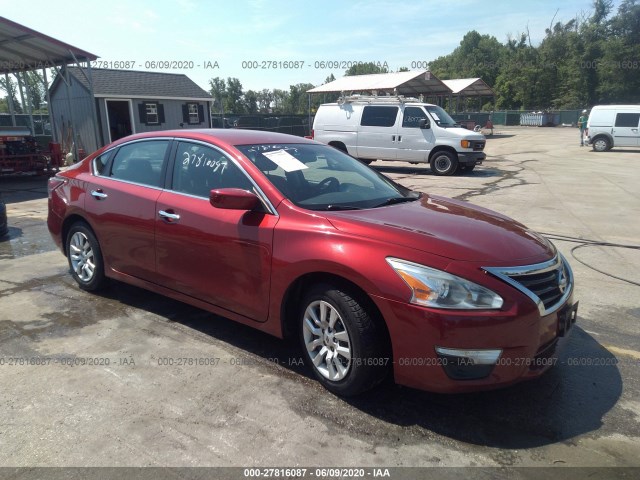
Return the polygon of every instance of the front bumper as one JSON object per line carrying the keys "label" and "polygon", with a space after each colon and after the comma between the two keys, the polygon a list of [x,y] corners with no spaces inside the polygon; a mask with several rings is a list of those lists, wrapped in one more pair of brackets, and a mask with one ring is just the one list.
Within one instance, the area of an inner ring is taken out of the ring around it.
{"label": "front bumper", "polygon": [[458,152],[458,163],[465,166],[476,165],[480,165],[486,158],[486,154],[483,152]]}
{"label": "front bumper", "polygon": [[[529,302],[524,302],[507,311],[467,312],[429,309],[406,303],[379,298],[375,300],[387,321],[392,341],[395,383],[423,390],[444,393],[452,393],[496,389],[539,376],[557,363],[557,354],[567,340],[576,317],[573,299],[571,295],[561,308],[550,314],[541,316],[536,306]],[[479,365],[455,358],[456,351],[483,351],[501,350],[495,365]],[[437,351],[443,352],[455,355],[443,355]]]}

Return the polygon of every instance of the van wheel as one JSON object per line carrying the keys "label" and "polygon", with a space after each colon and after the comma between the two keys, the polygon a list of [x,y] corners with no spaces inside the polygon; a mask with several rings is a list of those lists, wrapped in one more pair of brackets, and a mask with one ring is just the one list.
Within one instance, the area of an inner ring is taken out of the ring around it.
{"label": "van wheel", "polygon": [[609,150],[611,147],[610,141],[605,137],[597,137],[593,142],[593,150],[599,152],[603,152]]}
{"label": "van wheel", "polygon": [[361,162],[367,165],[371,164],[374,160],[370,159],[358,158]]}
{"label": "van wheel", "polygon": [[430,164],[432,170],[435,175],[441,176],[445,176],[452,175],[457,169],[458,165],[458,161],[456,156],[450,152],[446,151],[440,151],[435,154],[431,159]]}

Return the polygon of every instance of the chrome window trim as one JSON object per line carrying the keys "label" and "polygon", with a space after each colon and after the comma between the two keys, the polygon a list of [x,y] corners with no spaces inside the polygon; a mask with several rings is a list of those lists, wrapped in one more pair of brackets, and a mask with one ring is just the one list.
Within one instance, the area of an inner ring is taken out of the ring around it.
{"label": "chrome window trim", "polygon": [[[558,251],[552,260],[536,264],[523,266],[505,267],[480,267],[485,271],[515,288],[522,293],[529,297],[536,305],[541,316],[545,316],[554,313],[563,305],[573,292],[574,284],[574,277],[570,266],[563,255]],[[548,308],[545,307],[541,299],[526,287],[510,277],[510,275],[527,275],[545,273],[550,271],[557,270],[564,267],[567,277],[567,288],[561,297],[555,304]]]}

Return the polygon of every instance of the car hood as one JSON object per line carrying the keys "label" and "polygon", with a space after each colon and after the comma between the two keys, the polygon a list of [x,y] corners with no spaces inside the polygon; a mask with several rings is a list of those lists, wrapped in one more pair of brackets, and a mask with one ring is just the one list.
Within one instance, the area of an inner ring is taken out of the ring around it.
{"label": "car hood", "polygon": [[423,194],[419,200],[380,208],[326,213],[327,219],[340,231],[420,250],[454,260],[486,262],[500,264],[511,263],[515,265],[544,261],[555,256],[555,247],[543,237],[510,218],[489,210],[451,199]]}

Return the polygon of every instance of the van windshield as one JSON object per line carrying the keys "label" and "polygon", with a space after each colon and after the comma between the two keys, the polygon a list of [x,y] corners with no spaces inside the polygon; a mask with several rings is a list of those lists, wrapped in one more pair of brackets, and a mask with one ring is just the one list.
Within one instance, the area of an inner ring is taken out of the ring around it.
{"label": "van windshield", "polygon": [[438,106],[433,105],[431,106],[427,106],[425,107],[437,125],[445,128],[450,127],[458,126],[456,122],[449,115],[444,109]]}

